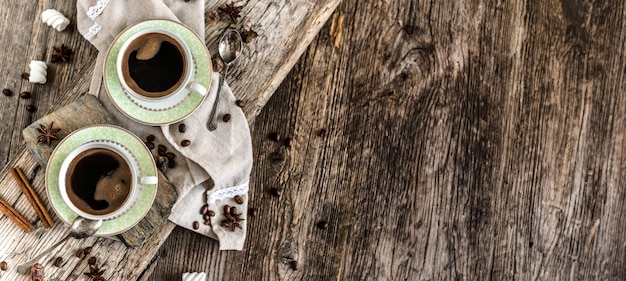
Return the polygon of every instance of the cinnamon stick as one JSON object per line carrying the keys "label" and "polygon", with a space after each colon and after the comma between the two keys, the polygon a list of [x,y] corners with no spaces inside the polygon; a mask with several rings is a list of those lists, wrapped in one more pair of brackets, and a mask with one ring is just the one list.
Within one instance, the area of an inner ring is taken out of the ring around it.
{"label": "cinnamon stick", "polygon": [[28,200],[33,207],[45,228],[49,228],[54,225],[54,222],[45,208],[40,199],[37,195],[27,179],[19,167],[15,167],[10,170],[11,175],[13,176],[18,185],[22,190]]}
{"label": "cinnamon stick", "polygon": [[4,199],[0,198],[0,211],[26,232],[31,232],[34,227],[34,225],[32,224],[16,210],[9,204]]}

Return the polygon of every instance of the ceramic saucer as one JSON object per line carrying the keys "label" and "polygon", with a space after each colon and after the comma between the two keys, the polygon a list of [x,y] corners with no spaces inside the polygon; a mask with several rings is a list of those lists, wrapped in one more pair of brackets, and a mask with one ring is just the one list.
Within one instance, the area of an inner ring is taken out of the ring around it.
{"label": "ceramic saucer", "polygon": [[[124,147],[133,153],[139,165],[142,176],[157,176],[157,170],[151,153],[142,141],[132,133],[120,127],[109,125],[96,125],[85,127],[75,131],[63,139],[54,150],[49,160],[47,167],[45,180],[47,193],[53,209],[61,220],[69,226],[77,216],[63,200],[60,192],[59,179],[61,165],[68,155],[75,149],[86,143],[97,141],[107,141],[114,142]],[[134,226],[143,219],[151,207],[157,192],[157,185],[143,185],[135,203],[127,212],[114,219],[104,221],[96,235],[105,236],[115,235],[126,231]]]}
{"label": "ceramic saucer", "polygon": [[179,37],[189,48],[191,52],[194,68],[193,70],[195,81],[206,89],[210,88],[212,69],[211,59],[203,39],[199,38],[196,33],[181,23],[167,20],[152,20],[139,23],[128,28],[119,34],[108,50],[104,65],[104,83],[114,105],[123,113],[130,118],[140,123],[154,126],[175,123],[181,121],[195,111],[201,104],[207,96],[191,91],[158,99],[148,100],[139,98],[135,95],[128,92],[119,80],[118,71],[116,64],[120,50],[128,39],[134,37],[135,34],[156,29],[162,29]]}

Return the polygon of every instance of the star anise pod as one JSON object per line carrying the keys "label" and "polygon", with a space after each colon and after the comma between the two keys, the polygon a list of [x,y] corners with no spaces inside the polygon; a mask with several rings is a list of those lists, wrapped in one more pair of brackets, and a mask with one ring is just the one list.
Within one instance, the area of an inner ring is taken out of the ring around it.
{"label": "star anise pod", "polygon": [[50,148],[53,139],[58,140],[58,133],[62,130],[57,128],[53,128],[53,122],[51,122],[49,127],[45,127],[43,124],[39,124],[40,127],[36,129],[40,134],[38,138],[38,143],[41,144],[45,142],[47,143]]}
{"label": "star anise pod", "polygon": [[237,24],[237,18],[241,17],[240,13],[243,7],[244,6],[236,6],[231,2],[230,4],[226,4],[225,8],[220,7],[218,10],[223,13],[228,15],[234,24]]}
{"label": "star anise pod", "polygon": [[235,231],[236,227],[240,229],[242,229],[242,224],[241,226],[240,222],[246,220],[242,218],[241,219],[242,213],[237,213],[237,211],[236,207],[231,207],[227,205],[225,206],[224,207],[224,215],[226,219],[222,220],[221,225],[223,227],[227,228],[231,228],[231,231]]}
{"label": "star anise pod", "polygon": [[97,264],[95,265],[89,265],[90,272],[83,273],[94,281],[107,281],[103,276],[103,275],[106,270],[107,269],[101,270],[100,269]]}
{"label": "star anise pod", "polygon": [[64,45],[63,43],[60,47],[53,47],[53,50],[51,58],[51,62],[55,63],[60,61],[63,62],[68,62],[72,53],[72,50]]}

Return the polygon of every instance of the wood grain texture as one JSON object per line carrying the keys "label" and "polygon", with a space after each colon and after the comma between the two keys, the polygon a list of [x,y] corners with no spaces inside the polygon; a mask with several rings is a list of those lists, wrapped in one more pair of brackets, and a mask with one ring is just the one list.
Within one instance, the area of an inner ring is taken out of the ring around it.
{"label": "wood grain texture", "polygon": [[[0,12],[2,16],[0,51],[6,57],[0,64],[0,70],[4,78],[0,87],[12,90],[14,95],[0,99],[0,117],[9,124],[0,129],[0,135],[6,140],[0,148],[0,163],[7,165],[0,173],[0,184],[6,188],[0,189],[0,195],[12,204],[29,219],[34,220],[35,214],[28,209],[26,199],[20,195],[7,177],[8,169],[17,165],[22,167],[39,193],[44,192],[43,171],[25,149],[21,135],[22,129],[43,116],[72,102],[88,90],[97,52],[76,30],[76,10],[74,1],[55,1],[44,0],[31,3],[0,1]],[[246,101],[245,113],[250,123],[254,118],[331,14],[340,1],[336,0],[319,2],[254,0],[237,4],[245,6],[242,21],[236,26],[230,26],[225,22],[221,22],[215,27],[207,27],[206,43],[214,54],[220,34],[228,27],[240,28],[244,25],[251,25],[260,35],[257,40],[247,45],[244,54],[233,71],[229,82],[237,97]],[[121,243],[114,241],[89,239],[61,247],[57,254],[69,260],[61,269],[51,267],[52,259],[43,261],[49,280],[86,280],[82,273],[88,269],[86,259],[72,258],[72,254],[80,247],[93,245],[95,252],[107,269],[105,276],[110,280],[128,280],[145,279],[154,270],[153,257],[174,227],[170,222],[162,226],[139,248],[130,250]],[[11,260],[10,268],[20,261],[25,261],[31,253],[50,245],[64,234],[67,228],[58,222],[53,229],[45,232],[38,227],[30,234],[24,235],[7,220],[0,217],[0,234],[12,238],[1,242],[0,259]],[[44,85],[33,85],[19,78],[21,73],[28,71],[28,63],[33,59],[49,61],[52,46],[68,45],[74,52],[69,64],[48,64],[48,82]],[[68,17],[72,23],[64,32],[56,32],[41,22],[39,13],[48,8],[55,8]],[[0,273],[0,279],[26,280],[11,270]],[[223,5],[227,1],[207,1],[206,12]],[[17,94],[22,91],[31,91],[32,99],[20,99]],[[38,110],[32,114],[23,109],[29,104],[35,105]],[[42,198],[48,206],[47,198]]]}
{"label": "wood grain texture", "polygon": [[[259,208],[259,215],[248,222],[248,237],[243,252],[217,252],[217,243],[176,228],[160,251],[152,280],[178,280],[184,271],[207,271],[211,280],[625,280],[626,274],[625,193],[624,189],[626,100],[624,41],[626,40],[625,3],[570,0],[554,1],[369,1],[345,0],[337,10],[345,14],[344,38],[339,49],[332,48],[328,22],[255,121],[253,140],[255,157],[249,206]],[[266,138],[273,131],[295,139],[291,150]],[[267,189],[275,187],[285,190],[280,198],[271,197]],[[315,226],[319,220],[329,221],[329,228],[323,231]],[[285,161],[272,161],[272,153],[283,153]],[[297,272],[288,267],[291,259],[300,262]],[[328,129],[326,138],[316,135],[322,127]]]}

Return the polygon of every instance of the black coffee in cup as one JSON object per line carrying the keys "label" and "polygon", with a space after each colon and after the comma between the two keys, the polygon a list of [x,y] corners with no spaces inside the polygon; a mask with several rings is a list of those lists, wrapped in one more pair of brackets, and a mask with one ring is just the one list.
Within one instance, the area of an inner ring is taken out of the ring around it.
{"label": "black coffee in cup", "polygon": [[109,149],[103,148],[91,148],[80,153],[70,162],[66,176],[66,191],[71,202],[79,209],[89,214],[96,215],[106,215],[122,207],[129,195],[132,183],[132,173],[129,165],[124,158],[117,153]]}
{"label": "black coffee in cup", "polygon": [[173,92],[179,88],[183,82],[186,72],[186,58],[182,47],[174,38],[162,33],[146,33],[135,38],[122,53],[122,75],[125,82],[133,91],[142,96],[150,98],[157,98],[165,96]]}

